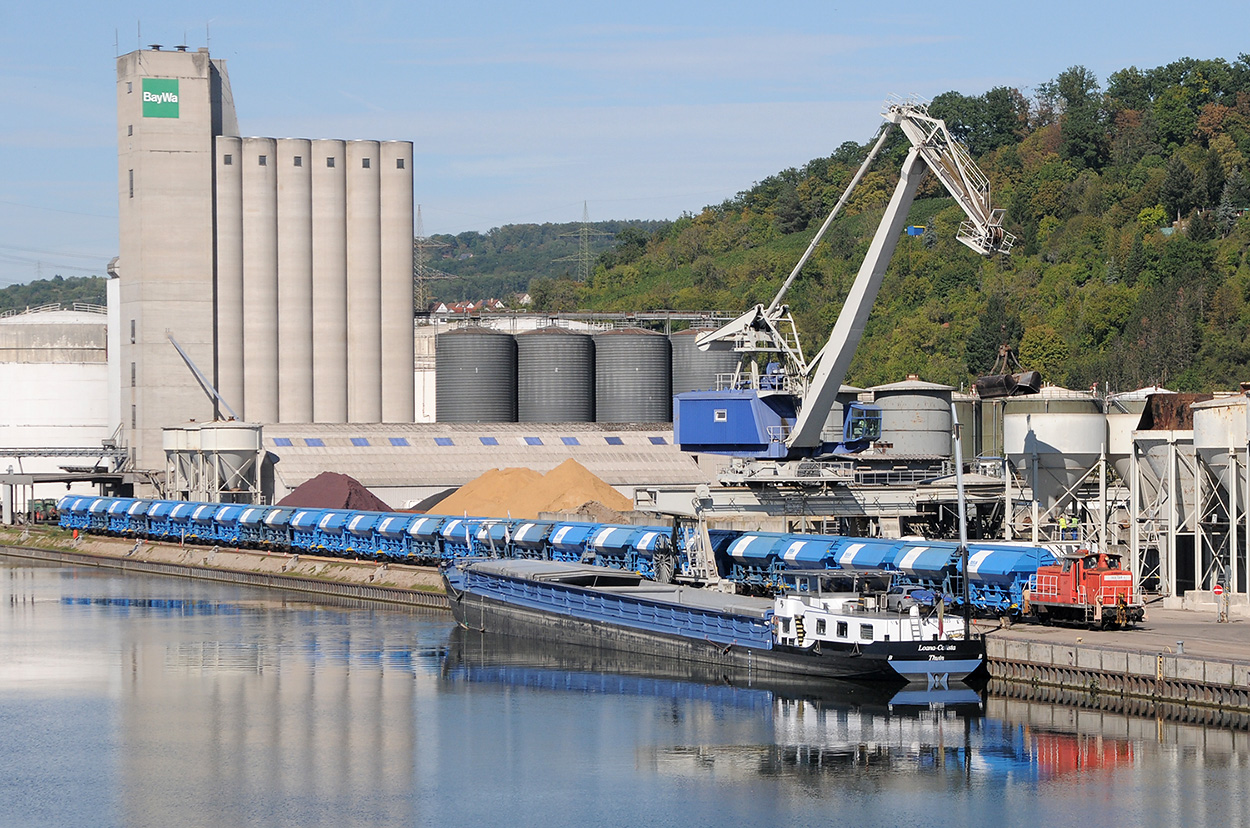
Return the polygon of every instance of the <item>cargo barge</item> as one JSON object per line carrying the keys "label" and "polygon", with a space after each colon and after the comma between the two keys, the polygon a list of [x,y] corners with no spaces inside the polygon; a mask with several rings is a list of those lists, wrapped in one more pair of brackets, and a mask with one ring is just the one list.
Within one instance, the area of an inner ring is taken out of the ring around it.
{"label": "cargo barge", "polygon": [[471,630],[709,665],[737,674],[918,683],[937,688],[968,679],[982,667],[985,657],[985,640],[965,635],[963,620],[957,617],[921,616],[919,606],[902,613],[871,608],[862,596],[851,594],[787,593],[768,599],[650,581],[635,573],[602,567],[554,561],[510,559],[455,560],[443,573],[451,609],[458,623]]}

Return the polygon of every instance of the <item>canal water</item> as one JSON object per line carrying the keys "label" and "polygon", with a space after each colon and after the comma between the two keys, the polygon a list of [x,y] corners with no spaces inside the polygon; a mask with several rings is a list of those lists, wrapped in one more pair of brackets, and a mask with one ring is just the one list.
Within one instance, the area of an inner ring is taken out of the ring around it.
{"label": "canal water", "polygon": [[289,593],[0,558],[0,826],[630,826],[818,825],[887,826],[1250,825],[1250,738],[1243,732],[977,696],[970,691],[882,693],[849,686],[733,686],[719,677],[551,648],[514,646],[457,630],[448,615],[311,601]]}

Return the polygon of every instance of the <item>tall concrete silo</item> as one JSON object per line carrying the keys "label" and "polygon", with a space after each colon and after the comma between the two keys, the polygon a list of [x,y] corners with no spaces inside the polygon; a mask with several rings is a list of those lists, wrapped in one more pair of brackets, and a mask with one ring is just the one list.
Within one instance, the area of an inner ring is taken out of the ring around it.
{"label": "tall concrete silo", "polygon": [[480,327],[467,327],[438,334],[436,338],[436,422],[515,422],[517,418],[517,344],[514,336]]}
{"label": "tall concrete silo", "polygon": [[1003,436],[1007,456],[1033,489],[1035,498],[1046,509],[1050,508],[1097,463],[1107,444],[1107,426],[1100,402],[1092,394],[1053,387],[1044,388],[1039,395],[1008,399],[1003,418]]}
{"label": "tall concrete silo", "polygon": [[659,333],[636,328],[623,328],[595,335],[595,379],[596,421],[621,423],[640,422],[670,422],[672,408],[671,347],[667,337]]}
{"label": "tall concrete silo", "polygon": [[926,382],[913,375],[900,382],[881,385],[868,389],[873,393],[874,403],[882,408],[882,440],[893,445],[889,453],[898,455],[950,457],[952,453],[951,426],[951,386]]}
{"label": "tall concrete silo", "polygon": [[722,341],[711,343],[707,350],[700,350],[696,344],[698,336],[711,330],[706,327],[675,332],[670,336],[672,365],[672,394],[701,390],[717,390],[718,375],[734,374],[740,360],[740,354],[734,351],[731,343]]}
{"label": "tall concrete silo", "polygon": [[278,309],[279,305],[278,275],[277,166],[275,138],[242,138],[243,252],[244,409],[240,415],[255,422],[277,422],[279,415],[278,353],[279,349]]}
{"label": "tall concrete silo", "polygon": [[312,145],[313,300],[313,356],[315,367],[313,385],[314,423],[343,423],[348,421],[347,382],[348,353],[346,143],[339,140],[313,140]]}
{"label": "tall concrete silo", "polygon": [[379,325],[381,302],[380,175],[380,146],[378,141],[347,141],[347,267],[348,421],[353,422],[380,422],[382,412],[382,372],[381,331]]}
{"label": "tall concrete silo", "polygon": [[217,136],[215,151],[217,206],[217,230],[216,239],[217,273],[216,337],[217,347],[217,388],[229,405],[240,414],[244,409],[244,374],[245,368],[243,311],[245,304],[243,273],[243,205],[242,182],[243,159],[241,138]]}
{"label": "tall concrete silo", "polygon": [[595,368],[594,345],[591,336],[555,326],[551,326],[521,333],[516,336],[517,356],[517,414],[519,422],[593,422],[595,410],[594,385]]}
{"label": "tall concrete silo", "polygon": [[313,287],[311,141],[302,139],[279,139],[276,146],[278,261],[278,329],[281,345],[275,356],[278,368],[278,419],[287,423],[307,423],[313,420]]}
{"label": "tall concrete silo", "polygon": [[414,234],[412,148],[411,142],[387,141],[380,144],[380,237],[381,303],[380,316],[382,359],[382,384],[381,421],[386,422],[413,422],[415,405],[413,285],[413,238]]}

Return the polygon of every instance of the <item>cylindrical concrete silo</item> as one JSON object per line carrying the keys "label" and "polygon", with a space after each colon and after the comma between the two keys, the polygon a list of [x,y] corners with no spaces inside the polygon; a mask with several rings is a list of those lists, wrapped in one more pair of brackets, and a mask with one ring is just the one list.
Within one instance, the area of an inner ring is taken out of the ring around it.
{"label": "cylindrical concrete silo", "polygon": [[350,422],[381,422],[381,364],[380,176],[380,150],[378,141],[348,141],[347,146],[347,262],[348,367],[348,418]]}
{"label": "cylindrical concrete silo", "polygon": [[289,423],[305,423],[313,421],[313,339],[312,230],[311,141],[302,139],[278,139],[277,144],[278,259],[278,322],[281,345],[278,355],[279,397],[279,421]]}
{"label": "cylindrical concrete silo", "polygon": [[672,401],[671,386],[671,348],[668,338],[660,333],[634,328],[609,331],[595,336],[595,377],[596,421],[621,423],[642,422],[671,422]]}
{"label": "cylindrical concrete silo", "polygon": [[893,444],[890,453],[900,455],[951,457],[953,451],[951,401],[952,387],[923,381],[913,376],[904,381],[872,387],[874,403],[882,408],[882,441]]}
{"label": "cylindrical concrete silo", "polygon": [[734,374],[741,356],[733,350],[732,343],[721,341],[710,344],[707,350],[700,350],[696,344],[698,336],[712,329],[699,328],[676,332],[670,336],[672,355],[672,391],[674,395],[690,391],[718,390],[718,376]]}
{"label": "cylindrical concrete silo", "polygon": [[313,140],[312,148],[313,302],[314,422],[347,423],[347,312],[346,153],[344,141]]}
{"label": "cylindrical concrete silo", "polygon": [[217,371],[217,389],[229,406],[241,415],[245,407],[244,390],[245,359],[244,354],[243,311],[245,304],[243,277],[243,251],[242,138],[217,136],[215,140],[216,200],[217,309],[216,315]]}
{"label": "cylindrical concrete silo", "polygon": [[594,346],[591,336],[553,326],[520,333],[517,337],[517,414],[519,422],[593,422],[595,411],[594,388]]}
{"label": "cylindrical concrete silo", "polygon": [[1100,402],[1090,394],[1047,386],[1039,395],[1007,399],[1003,420],[1004,444],[1008,457],[1032,488],[1036,499],[1047,509],[1053,507],[1062,495],[1080,480],[1096,463],[1107,442],[1107,426]]}
{"label": "cylindrical concrete silo", "polygon": [[381,280],[382,422],[413,422],[415,402],[413,288],[413,197],[412,142],[388,141],[381,143],[380,193],[381,241],[380,260]]}
{"label": "cylindrical concrete silo", "polygon": [[514,336],[485,328],[469,327],[436,335],[436,422],[515,422],[517,418],[517,345]]}
{"label": "cylindrical concrete silo", "polygon": [[244,412],[239,412],[245,419],[261,423],[272,423],[278,420],[278,357],[279,343],[278,316],[276,142],[273,138],[242,138],[243,239],[244,335]]}

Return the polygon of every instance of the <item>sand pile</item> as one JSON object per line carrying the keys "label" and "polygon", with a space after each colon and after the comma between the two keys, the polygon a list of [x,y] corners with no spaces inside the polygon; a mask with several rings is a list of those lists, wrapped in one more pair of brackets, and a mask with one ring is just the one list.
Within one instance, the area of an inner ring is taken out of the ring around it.
{"label": "sand pile", "polygon": [[350,476],[331,472],[324,472],[300,485],[278,503],[279,506],[310,508],[343,509],[369,511],[391,511],[390,507],[366,489],[361,483]]}
{"label": "sand pile", "polygon": [[456,492],[431,508],[431,512],[440,514],[524,518],[536,518],[540,512],[569,511],[578,509],[589,502],[596,502],[617,511],[627,511],[633,507],[630,501],[575,460],[569,459],[544,474],[525,468],[492,469],[462,487]]}

